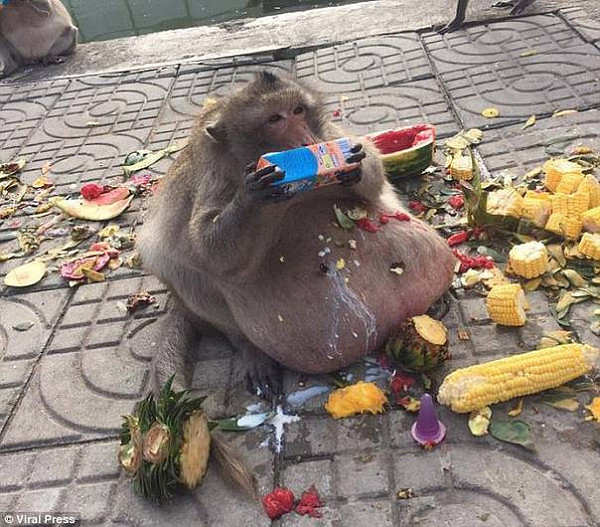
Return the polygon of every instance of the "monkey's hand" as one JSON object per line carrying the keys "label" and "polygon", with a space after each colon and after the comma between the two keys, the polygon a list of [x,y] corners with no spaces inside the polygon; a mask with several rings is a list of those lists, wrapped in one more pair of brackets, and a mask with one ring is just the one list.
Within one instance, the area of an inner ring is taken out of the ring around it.
{"label": "monkey's hand", "polygon": [[[360,166],[352,170],[341,174],[338,177],[342,185],[349,186],[356,184],[362,180],[362,171]],[[346,163],[352,164],[355,163],[359,163],[366,157],[366,153],[363,150],[361,144],[356,144],[350,149],[351,155],[345,159]]]}
{"label": "monkey's hand", "polygon": [[273,186],[274,182],[281,181],[286,174],[273,165],[256,170],[256,165],[253,163],[246,166],[244,183],[243,186],[247,195],[252,202],[263,202],[274,203],[288,200],[296,194],[279,187]]}

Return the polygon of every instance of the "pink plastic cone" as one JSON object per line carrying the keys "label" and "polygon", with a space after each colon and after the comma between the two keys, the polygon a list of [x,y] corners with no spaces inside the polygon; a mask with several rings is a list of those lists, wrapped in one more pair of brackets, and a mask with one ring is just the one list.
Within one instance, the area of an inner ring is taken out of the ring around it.
{"label": "pink plastic cone", "polygon": [[421,398],[421,404],[417,419],[411,429],[411,435],[420,445],[431,444],[438,444],[444,439],[446,431],[444,424],[437,418],[432,399],[429,394],[424,394]]}

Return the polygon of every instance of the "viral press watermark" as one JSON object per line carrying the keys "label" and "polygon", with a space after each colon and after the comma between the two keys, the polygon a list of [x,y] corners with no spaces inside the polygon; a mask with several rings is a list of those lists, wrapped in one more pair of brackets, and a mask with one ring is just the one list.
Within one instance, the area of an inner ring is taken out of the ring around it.
{"label": "viral press watermark", "polygon": [[81,525],[79,513],[57,513],[35,512],[0,512],[0,526],[5,527],[19,526],[30,527],[43,526],[47,527],[62,526],[77,526]]}

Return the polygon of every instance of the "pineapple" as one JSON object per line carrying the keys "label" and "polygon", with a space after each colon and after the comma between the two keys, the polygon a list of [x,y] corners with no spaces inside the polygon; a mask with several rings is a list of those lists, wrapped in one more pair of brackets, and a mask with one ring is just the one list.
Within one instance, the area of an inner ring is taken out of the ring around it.
{"label": "pineapple", "polygon": [[201,409],[204,398],[189,398],[186,392],[173,392],[172,387],[172,377],[161,390],[160,394],[156,398],[151,394],[136,406],[135,415],[127,415],[123,417],[121,436],[121,445],[118,456],[119,463],[128,475],[133,478],[134,490],[146,498],[160,503],[171,498],[174,489],[179,482],[191,489],[196,487],[206,472],[211,440],[207,417]]}
{"label": "pineapple", "polygon": [[385,346],[387,354],[398,361],[403,368],[408,371],[421,372],[428,371],[436,367],[451,356],[448,351],[448,339],[447,330],[442,323],[426,315],[410,317],[402,324],[397,335],[390,338]]}

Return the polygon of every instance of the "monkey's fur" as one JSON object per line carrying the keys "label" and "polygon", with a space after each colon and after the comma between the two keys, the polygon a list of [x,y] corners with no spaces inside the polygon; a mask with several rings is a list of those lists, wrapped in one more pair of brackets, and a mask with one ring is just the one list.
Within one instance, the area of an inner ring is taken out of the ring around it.
{"label": "monkey's fur", "polygon": [[[392,220],[375,233],[337,228],[333,208],[336,204],[343,210],[362,207],[377,219],[382,214],[403,210],[386,177],[375,147],[364,138],[352,138],[365,152],[360,178],[285,198],[267,185],[282,174],[243,173],[246,166],[255,164],[262,153],[350,135],[331,124],[329,114],[316,93],[297,83],[265,72],[239,91],[201,112],[188,146],[181,152],[151,202],[148,217],[139,233],[138,244],[144,267],[167,283],[176,300],[155,367],[159,384],[174,372],[179,385],[188,385],[188,351],[206,323],[218,328],[246,358],[251,387],[268,396],[277,390],[273,359],[286,367],[307,373],[330,372],[346,366],[383,345],[389,335],[405,317],[423,313],[450,286],[455,260],[445,241],[426,224],[412,217],[410,221]],[[391,265],[400,262],[405,272],[400,276],[389,271]],[[339,271],[335,264],[343,257],[346,266]],[[323,257],[318,255],[327,246],[332,251]],[[349,247],[348,240],[356,240],[356,251]]]}
{"label": "monkey's fur", "polygon": [[56,61],[59,56],[72,53],[76,47],[78,30],[73,24],[72,19],[60,0],[14,0],[0,9],[0,77],[8,75],[15,71],[19,66],[38,62],[49,63]]}

